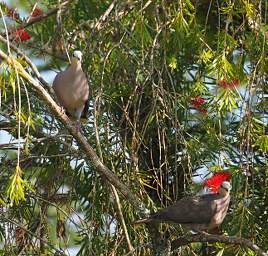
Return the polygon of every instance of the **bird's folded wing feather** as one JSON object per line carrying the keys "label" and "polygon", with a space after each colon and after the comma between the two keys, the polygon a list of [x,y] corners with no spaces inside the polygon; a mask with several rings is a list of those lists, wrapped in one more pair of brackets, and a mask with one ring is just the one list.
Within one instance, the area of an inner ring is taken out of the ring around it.
{"label": "bird's folded wing feather", "polygon": [[214,200],[217,199],[217,195],[209,194],[211,195],[207,195],[196,197],[186,197],[180,200],[174,204],[157,213],[152,216],[153,219],[163,220],[172,222],[185,224],[190,223],[209,223],[216,211],[217,206]]}

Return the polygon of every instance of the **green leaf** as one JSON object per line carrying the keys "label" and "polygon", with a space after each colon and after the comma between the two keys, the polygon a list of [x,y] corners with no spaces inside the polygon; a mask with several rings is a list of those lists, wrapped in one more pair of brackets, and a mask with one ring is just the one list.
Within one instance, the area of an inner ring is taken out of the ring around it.
{"label": "green leaf", "polygon": [[224,251],[224,248],[220,250],[216,255],[217,256],[222,256]]}
{"label": "green leaf", "polygon": [[25,192],[25,188],[27,188],[32,191],[34,191],[33,190],[27,182],[22,179],[22,171],[19,165],[17,165],[15,171],[15,173],[10,177],[10,181],[7,188],[7,195],[10,200],[10,205],[13,205],[15,202],[15,205],[19,205],[18,204],[21,200],[24,201],[26,200],[24,190]]}
{"label": "green leaf", "polygon": [[172,71],[176,69],[177,67],[177,58],[176,60],[175,56],[172,56],[169,60],[168,66],[170,67]]}

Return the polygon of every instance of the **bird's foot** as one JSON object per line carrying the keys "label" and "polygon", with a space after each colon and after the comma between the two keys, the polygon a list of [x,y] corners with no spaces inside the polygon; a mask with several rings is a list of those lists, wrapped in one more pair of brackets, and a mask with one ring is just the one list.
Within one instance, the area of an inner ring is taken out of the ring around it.
{"label": "bird's foot", "polygon": [[221,227],[217,227],[211,230],[212,235],[213,234],[222,235],[225,233],[219,228]]}

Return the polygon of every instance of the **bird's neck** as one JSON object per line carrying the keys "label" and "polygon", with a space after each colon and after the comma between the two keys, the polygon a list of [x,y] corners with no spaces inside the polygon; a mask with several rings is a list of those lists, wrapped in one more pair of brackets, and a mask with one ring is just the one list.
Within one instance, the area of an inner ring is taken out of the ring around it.
{"label": "bird's neck", "polygon": [[228,192],[224,190],[225,191],[221,190],[217,193],[220,195],[220,196],[224,198],[224,197],[228,197],[229,196],[229,192]]}

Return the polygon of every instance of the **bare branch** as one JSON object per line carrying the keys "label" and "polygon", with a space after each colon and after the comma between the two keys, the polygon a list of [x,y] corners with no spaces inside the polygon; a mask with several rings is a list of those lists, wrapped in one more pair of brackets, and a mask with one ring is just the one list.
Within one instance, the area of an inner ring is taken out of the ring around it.
{"label": "bare branch", "polygon": [[268,256],[268,254],[261,249],[255,244],[250,240],[243,238],[232,236],[217,235],[205,233],[204,232],[202,233],[188,236],[184,236],[172,241],[171,246],[172,250],[174,250],[184,245],[196,242],[207,242],[214,243],[219,242],[227,244],[235,244],[247,247],[254,251],[257,255],[262,256]]}
{"label": "bare branch", "polygon": [[58,10],[63,8],[67,6],[67,5],[73,1],[74,0],[68,0],[66,1],[65,1],[59,5],[55,8],[51,10],[46,13],[44,13],[36,17],[31,17],[31,18],[28,22],[24,23],[23,22],[20,26],[20,28],[25,28],[30,26],[40,21],[41,21],[46,18],[51,16],[52,15],[56,14]]}

